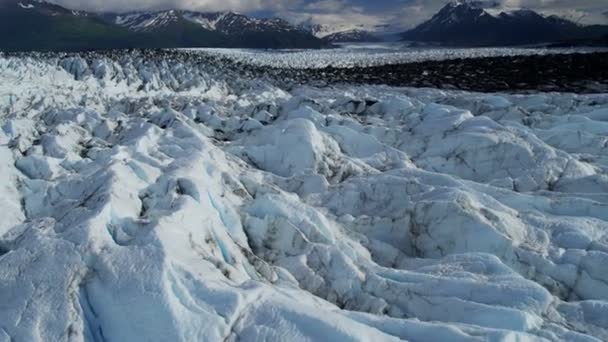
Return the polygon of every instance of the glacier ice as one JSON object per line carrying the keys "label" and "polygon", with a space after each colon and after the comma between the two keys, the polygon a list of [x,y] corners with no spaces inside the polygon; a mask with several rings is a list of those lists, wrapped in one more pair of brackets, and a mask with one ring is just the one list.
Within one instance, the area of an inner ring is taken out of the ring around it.
{"label": "glacier ice", "polygon": [[406,46],[401,42],[395,43],[371,43],[337,44],[341,48],[333,49],[291,49],[263,51],[258,49],[197,48],[186,48],[181,50],[207,53],[237,62],[259,66],[298,69],[337,67],[343,68],[392,65],[396,64],[418,62],[452,60],[468,58],[528,56],[558,54],[589,53],[606,51],[606,48],[586,48],[582,47],[570,48],[534,48],[498,47],[476,48],[449,48],[441,47],[437,48],[429,47],[423,48],[417,47],[411,48]]}
{"label": "glacier ice", "polygon": [[488,94],[375,86],[298,87],[287,89],[267,80],[240,78],[219,66],[164,55],[151,59],[136,53],[117,56],[90,53],[79,56],[44,55],[0,57],[0,301],[0,341],[168,341],[455,340],[550,340],[599,341],[608,339],[608,130],[608,96],[547,93],[528,95]]}

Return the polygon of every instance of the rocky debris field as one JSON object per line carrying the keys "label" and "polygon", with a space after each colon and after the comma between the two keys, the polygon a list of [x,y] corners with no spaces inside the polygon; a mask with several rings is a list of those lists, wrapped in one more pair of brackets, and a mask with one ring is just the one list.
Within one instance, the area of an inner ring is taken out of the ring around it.
{"label": "rocky debris field", "polygon": [[271,74],[280,79],[286,78],[304,84],[316,81],[319,85],[343,83],[368,84],[378,84],[405,87],[426,87],[444,89],[454,89],[483,92],[531,92],[538,91],[549,92],[553,91],[558,92],[593,93],[608,92],[608,53],[591,53],[587,54],[566,54],[468,58],[362,67],[331,67],[302,69],[298,70],[283,68],[268,69],[264,67],[253,68],[255,74]]}
{"label": "rocky debris field", "polygon": [[268,72],[225,61],[225,57],[198,53],[130,51],[109,53],[1,55],[0,65],[0,341],[481,341],[608,341],[608,95],[560,93],[513,94],[506,92],[492,94],[354,83],[298,84],[311,74]]}

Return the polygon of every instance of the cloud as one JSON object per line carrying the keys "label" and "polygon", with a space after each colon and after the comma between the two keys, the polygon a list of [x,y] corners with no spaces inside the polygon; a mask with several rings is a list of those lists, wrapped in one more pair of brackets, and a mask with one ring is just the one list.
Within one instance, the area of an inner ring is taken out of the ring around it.
{"label": "cloud", "polygon": [[506,7],[524,7],[532,9],[548,15],[558,15],[583,24],[593,24],[595,23],[608,24],[608,17],[601,14],[608,9],[608,3],[604,0],[504,0],[502,4]]}
{"label": "cloud", "polygon": [[317,24],[322,24],[338,26],[341,25],[346,27],[351,26],[351,27],[360,26],[370,28],[382,22],[382,16],[377,15],[372,11],[367,11],[364,6],[353,5],[349,0],[320,0],[318,1],[311,1],[295,8],[290,8],[278,14],[294,22],[300,22],[309,20]]}
{"label": "cloud", "polygon": [[449,0],[314,0],[312,1],[303,1],[300,7],[292,7],[276,14],[294,22],[301,22],[308,19],[313,23],[351,28],[357,27],[371,30],[380,26],[387,26],[397,31],[414,26],[429,18]]}
{"label": "cloud", "polygon": [[[339,23],[354,25],[360,24],[364,26],[387,25],[406,28],[414,26],[428,19],[440,8],[451,0],[50,0],[71,9],[77,9],[93,11],[115,11],[120,12],[142,10],[185,9],[203,11],[219,11],[230,10],[248,13],[260,12],[281,16],[293,21],[301,21],[309,19],[316,23],[335,25]],[[608,23],[608,17],[604,14],[608,8],[605,0],[484,0],[490,3],[497,2],[504,8],[525,7],[549,14],[558,14],[587,23],[598,22]]]}
{"label": "cloud", "polygon": [[50,1],[71,9],[75,9],[93,11],[118,11],[116,12],[147,10],[182,9],[205,11],[219,11],[230,10],[248,12],[253,11],[266,10],[270,11],[281,10],[287,6],[291,6],[302,1],[300,0],[52,0]]}
{"label": "cloud", "polygon": [[333,13],[337,12],[342,11],[349,7],[350,4],[345,0],[320,0],[322,1],[311,2],[303,6],[304,10],[321,12],[324,13]]}

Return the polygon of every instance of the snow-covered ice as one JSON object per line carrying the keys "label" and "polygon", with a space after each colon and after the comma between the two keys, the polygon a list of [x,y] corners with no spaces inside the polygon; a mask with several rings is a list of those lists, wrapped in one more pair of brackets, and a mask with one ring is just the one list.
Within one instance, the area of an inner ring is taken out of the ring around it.
{"label": "snow-covered ice", "polygon": [[361,43],[357,44],[340,44],[339,48],[314,50],[306,49],[265,50],[253,49],[200,48],[194,49],[181,49],[187,51],[195,51],[223,57],[236,62],[266,67],[301,69],[312,68],[339,67],[363,67],[389,65],[417,62],[450,60],[468,58],[525,56],[600,52],[608,50],[604,48],[475,48],[411,48],[399,43]]}
{"label": "snow-covered ice", "polygon": [[608,95],[539,94],[531,95],[487,94],[374,86],[299,87],[287,90],[263,81],[238,78],[218,66],[167,57],[149,58],[137,54],[112,57],[97,55],[77,56],[0,57],[0,341],[406,341],[607,341],[608,337]]}

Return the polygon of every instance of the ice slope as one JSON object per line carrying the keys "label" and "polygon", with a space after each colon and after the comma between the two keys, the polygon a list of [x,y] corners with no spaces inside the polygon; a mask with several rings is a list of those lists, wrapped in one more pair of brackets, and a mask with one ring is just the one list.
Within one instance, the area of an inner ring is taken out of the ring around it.
{"label": "ice slope", "polygon": [[0,57],[0,173],[2,217],[0,228],[0,341],[388,341],[395,340],[430,341],[599,341],[608,339],[608,157],[608,95],[539,94],[535,95],[482,94],[373,86],[281,89],[277,83],[239,78],[223,65],[208,65],[194,59],[135,54],[126,55]]}

